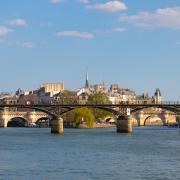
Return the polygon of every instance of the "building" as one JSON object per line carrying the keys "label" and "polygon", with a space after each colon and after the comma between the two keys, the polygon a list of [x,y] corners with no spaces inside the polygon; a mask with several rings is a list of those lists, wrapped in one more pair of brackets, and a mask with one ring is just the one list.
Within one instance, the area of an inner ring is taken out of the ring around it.
{"label": "building", "polygon": [[154,103],[158,104],[162,103],[162,96],[161,92],[159,88],[157,88],[154,95]]}
{"label": "building", "polygon": [[78,100],[77,93],[76,91],[72,91],[66,90],[63,92],[61,92],[53,96],[53,101],[54,103],[65,104],[76,104]]}
{"label": "building", "polygon": [[150,97],[148,93],[144,93],[140,96],[137,96],[137,103],[141,103],[146,104],[144,103],[149,104],[154,103],[158,104],[162,103],[162,96],[161,92],[159,88],[158,87],[155,91],[154,96]]}
{"label": "building", "polygon": [[86,103],[88,100],[89,95],[96,93],[104,93],[106,92],[106,88],[104,84],[104,83],[97,84],[93,85],[90,85],[89,80],[88,73],[86,73],[85,86],[81,88],[77,91],[78,103],[81,104],[86,104]]}
{"label": "building", "polygon": [[140,104],[151,104],[153,101],[153,97],[150,97],[148,93],[143,93],[142,95],[138,96],[137,97],[137,103]]}
{"label": "building", "polygon": [[53,95],[60,93],[58,92],[63,92],[64,90],[64,84],[62,83],[45,83],[40,86],[40,90],[45,92],[46,93],[50,93],[50,97],[55,96]]}
{"label": "building", "polygon": [[44,83],[46,84],[42,84],[38,90],[37,90],[26,92],[20,89],[20,88],[16,91],[15,96],[20,104],[52,104],[54,101],[54,95],[64,92],[64,85],[61,83]]}
{"label": "building", "polygon": [[120,88],[118,84],[112,84],[110,87],[109,91],[113,92],[113,93],[117,92]]}
{"label": "building", "polygon": [[3,99],[1,99],[1,104],[3,104],[12,105],[17,104],[18,100],[16,97],[6,97]]}
{"label": "building", "polygon": [[77,91],[78,103],[81,104],[86,104],[87,100],[88,102],[88,97],[91,93],[92,94],[91,88],[90,87],[88,73],[86,73],[85,86],[81,88]]}
{"label": "building", "polygon": [[[0,104],[13,105],[17,104],[18,100],[17,98],[10,93],[6,93],[2,92],[4,93],[0,93]],[[10,110],[15,111],[18,109],[16,108],[7,108]]]}
{"label": "building", "polygon": [[88,100],[89,95],[96,93],[105,93],[111,102],[112,104],[129,103],[143,103],[141,104],[148,103],[161,103],[162,101],[162,97],[161,92],[159,88],[156,89],[154,96],[149,96],[149,94],[147,93],[143,93],[142,95],[138,96],[136,95],[135,91],[132,90],[127,88],[122,88],[117,84],[112,84],[107,92],[105,87],[104,83],[103,83],[92,85],[89,84],[88,73],[86,73],[86,75],[85,86],[78,91],[77,94],[78,98],[78,102],[81,104],[86,104],[86,103]]}
{"label": "building", "polygon": [[3,92],[1,93],[0,94],[0,101],[4,99],[5,98],[11,98],[13,96],[12,93],[7,92]]}
{"label": "building", "polygon": [[[1,92],[3,93],[0,93],[0,104],[4,104],[11,105],[17,104],[18,100],[15,96],[14,97],[12,93],[5,92]],[[16,110],[16,108],[11,108],[11,110]]]}
{"label": "building", "polygon": [[26,95],[22,95],[18,98],[18,102],[19,104],[30,105],[38,104],[39,102],[39,98],[37,94],[29,93],[31,94]]}
{"label": "building", "polygon": [[118,84],[112,84],[109,89],[107,95],[109,99],[112,103],[113,104],[119,104],[125,102],[131,102],[131,103],[136,101],[136,96],[135,92],[129,89],[120,88]]}
{"label": "building", "polygon": [[99,83],[101,84],[96,84],[92,86],[91,87],[93,93],[106,93],[106,88],[104,84],[105,83]]}
{"label": "building", "polygon": [[91,88],[89,84],[88,73],[86,73],[85,86],[81,88],[77,91],[77,95],[79,98],[80,95],[85,93],[89,95],[92,93],[91,90]]}
{"label": "building", "polygon": [[86,104],[88,100],[89,94],[86,92],[81,93],[78,97],[78,103],[81,104]]}

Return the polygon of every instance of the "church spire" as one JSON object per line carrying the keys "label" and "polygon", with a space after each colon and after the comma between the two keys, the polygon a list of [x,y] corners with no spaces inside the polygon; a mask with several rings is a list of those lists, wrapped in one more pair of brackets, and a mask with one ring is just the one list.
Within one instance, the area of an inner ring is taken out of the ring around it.
{"label": "church spire", "polygon": [[86,77],[85,88],[89,88],[89,81],[88,76],[88,72],[86,72]]}

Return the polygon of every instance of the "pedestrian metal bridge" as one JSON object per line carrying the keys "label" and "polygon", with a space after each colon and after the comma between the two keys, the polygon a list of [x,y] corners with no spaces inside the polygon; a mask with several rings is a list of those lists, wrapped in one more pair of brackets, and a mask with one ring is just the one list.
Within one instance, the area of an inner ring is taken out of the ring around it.
{"label": "pedestrian metal bridge", "polygon": [[9,108],[28,109],[29,109],[46,113],[51,116],[54,117],[58,117],[75,109],[84,107],[89,108],[96,108],[108,111],[116,115],[120,115],[125,114],[128,112],[131,114],[144,109],[152,107],[153,108],[161,108],[161,109],[175,113],[176,115],[180,115],[180,103],[179,101],[169,102],[171,101],[167,102],[164,102],[156,104],[157,103],[131,103],[125,102],[127,103],[113,104],[28,104],[30,105],[22,104],[0,104],[0,109]]}

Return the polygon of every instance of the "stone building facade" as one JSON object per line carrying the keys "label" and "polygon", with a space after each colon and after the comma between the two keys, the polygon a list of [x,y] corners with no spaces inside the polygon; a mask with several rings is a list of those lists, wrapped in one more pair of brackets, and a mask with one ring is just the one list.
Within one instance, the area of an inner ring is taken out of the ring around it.
{"label": "stone building facade", "polygon": [[50,95],[51,97],[56,94],[60,92],[63,92],[64,90],[64,84],[62,83],[45,83],[40,86],[40,90],[42,90],[46,93],[50,93]]}

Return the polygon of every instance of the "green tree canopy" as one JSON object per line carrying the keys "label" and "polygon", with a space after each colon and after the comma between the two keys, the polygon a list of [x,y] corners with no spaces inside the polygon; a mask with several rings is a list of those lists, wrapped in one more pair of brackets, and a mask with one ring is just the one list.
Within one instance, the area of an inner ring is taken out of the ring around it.
{"label": "green tree canopy", "polygon": [[75,110],[74,111],[74,115],[75,113],[73,127],[77,128],[82,121],[85,121],[88,127],[88,128],[92,128],[94,123],[94,117],[91,111],[92,110],[90,110],[87,108],[79,108]]}
{"label": "green tree canopy", "polygon": [[180,122],[180,116],[176,116],[176,122]]}
{"label": "green tree canopy", "polygon": [[88,104],[111,104],[111,103],[108,98],[106,94],[104,93],[97,93],[89,95],[88,100]]}
{"label": "green tree canopy", "polygon": [[70,91],[66,90],[63,92],[61,92],[56,95],[55,95],[54,99],[55,98],[58,103],[71,104],[77,103],[77,96],[75,91]]}
{"label": "green tree canopy", "polygon": [[[89,96],[87,104],[111,104],[111,103],[105,93],[94,93],[96,94],[92,94]],[[109,112],[108,111],[96,108],[94,110],[93,108],[91,109],[96,120],[101,119],[103,119],[108,116],[112,116],[113,115]]]}

